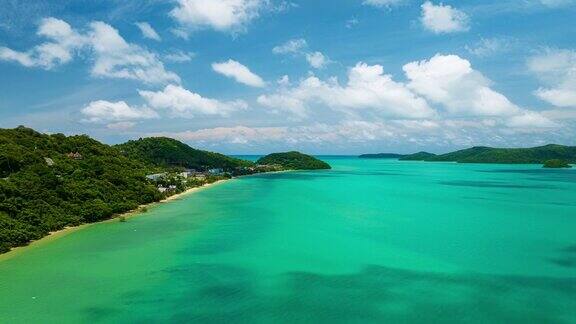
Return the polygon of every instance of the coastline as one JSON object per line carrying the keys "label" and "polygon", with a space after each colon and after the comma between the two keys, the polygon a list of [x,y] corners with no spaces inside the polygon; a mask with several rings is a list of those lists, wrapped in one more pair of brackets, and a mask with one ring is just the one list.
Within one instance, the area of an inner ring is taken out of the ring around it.
{"label": "coastline", "polygon": [[161,204],[180,199],[180,198],[217,185],[235,179],[235,178],[220,180],[207,184],[201,186],[188,189],[180,193],[170,196],[160,201],[139,205],[136,209],[115,215],[109,219],[97,222],[83,224],[76,226],[69,226],[57,231],[51,232],[47,235],[24,246],[14,247],[9,251],[0,255],[0,263],[16,256],[22,253],[26,252],[26,250],[42,245],[63,237],[80,230],[93,225],[116,221],[118,222],[120,217],[127,219],[133,218],[139,216],[146,215],[146,213],[141,210],[145,208],[155,207]]}

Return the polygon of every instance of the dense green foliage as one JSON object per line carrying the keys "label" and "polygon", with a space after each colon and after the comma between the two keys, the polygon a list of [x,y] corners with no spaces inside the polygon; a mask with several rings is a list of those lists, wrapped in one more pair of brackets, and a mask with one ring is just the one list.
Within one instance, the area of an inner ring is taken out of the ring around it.
{"label": "dense green foliage", "polygon": [[503,148],[475,147],[441,155],[439,155],[426,159],[426,161],[447,161],[463,163],[492,163],[515,164],[541,164],[548,160],[555,159],[567,160],[570,163],[576,163],[576,147],[557,145],[549,145],[531,148]]}
{"label": "dense green foliage", "polygon": [[420,152],[404,156],[399,160],[403,161],[424,161],[428,159],[430,159],[436,156],[435,154],[427,152],[421,151],[423,152]]}
{"label": "dense green foliage", "polygon": [[222,168],[228,170],[234,169],[238,167],[244,167],[252,165],[252,162],[229,157],[222,154],[194,149],[187,145],[174,139],[162,137],[154,137],[130,141],[114,146],[128,157],[135,159],[143,160],[153,165],[173,166],[195,169]]}
{"label": "dense green foliage", "polygon": [[395,158],[401,158],[405,156],[406,155],[401,154],[391,153],[379,153],[375,154],[363,154],[359,156],[359,158],[370,159],[376,159]]}
{"label": "dense green foliage", "polygon": [[67,137],[61,134],[47,135],[38,133],[31,129],[20,127],[16,129],[0,129],[0,200],[0,252],[4,252],[13,247],[25,244],[32,240],[38,239],[53,231],[72,225],[103,220],[109,218],[114,214],[134,209],[141,204],[160,200],[162,196],[155,187],[144,178],[148,167],[140,161],[126,158],[117,149],[100,143],[86,136],[73,136]]}
{"label": "dense green foliage", "polygon": [[572,166],[565,160],[558,159],[554,159],[545,161],[543,167],[546,168],[572,168]]}
{"label": "dense green foliage", "polygon": [[257,164],[264,165],[279,165],[286,169],[295,170],[306,170],[327,169],[331,168],[329,164],[314,157],[294,151],[291,152],[277,153],[270,154],[261,158],[257,162]]}

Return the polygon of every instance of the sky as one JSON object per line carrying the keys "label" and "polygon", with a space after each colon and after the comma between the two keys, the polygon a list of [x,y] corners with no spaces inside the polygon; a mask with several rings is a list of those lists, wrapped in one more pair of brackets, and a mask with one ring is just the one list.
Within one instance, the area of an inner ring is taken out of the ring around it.
{"label": "sky", "polygon": [[0,127],[9,128],[24,125],[45,133],[86,134],[109,144],[150,136],[170,136],[199,148],[231,154],[262,154],[274,151],[298,150],[315,154],[352,154],[382,152],[410,153],[424,150],[439,153],[472,146],[525,147],[556,143],[576,146],[576,0],[485,0],[481,1],[353,0],[0,0]]}

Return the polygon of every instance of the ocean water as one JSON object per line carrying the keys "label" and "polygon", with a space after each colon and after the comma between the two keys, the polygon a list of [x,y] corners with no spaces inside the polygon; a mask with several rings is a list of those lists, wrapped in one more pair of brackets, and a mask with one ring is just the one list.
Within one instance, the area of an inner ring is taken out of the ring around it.
{"label": "ocean water", "polygon": [[335,167],[330,171],[281,173],[246,177],[220,184],[172,202],[158,205],[143,215],[126,221],[97,224],[43,244],[36,245],[0,263],[0,323],[191,323],[576,323],[576,170],[545,170],[536,166],[403,162],[392,160],[364,160],[342,157],[325,157]]}

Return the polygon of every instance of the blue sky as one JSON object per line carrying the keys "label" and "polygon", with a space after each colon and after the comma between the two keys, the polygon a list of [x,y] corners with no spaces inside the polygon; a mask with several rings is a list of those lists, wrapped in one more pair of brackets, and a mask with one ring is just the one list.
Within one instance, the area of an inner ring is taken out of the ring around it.
{"label": "blue sky", "polygon": [[474,145],[529,146],[551,143],[575,145],[576,122],[576,0],[445,1],[387,0],[286,1],[276,0],[92,0],[80,1],[0,0],[0,127],[29,126],[48,133],[87,134],[110,144],[145,136],[163,135],[177,138],[197,147],[235,154],[254,154],[293,149],[322,154],[352,154],[370,152],[410,152],[422,150],[441,152]]}

